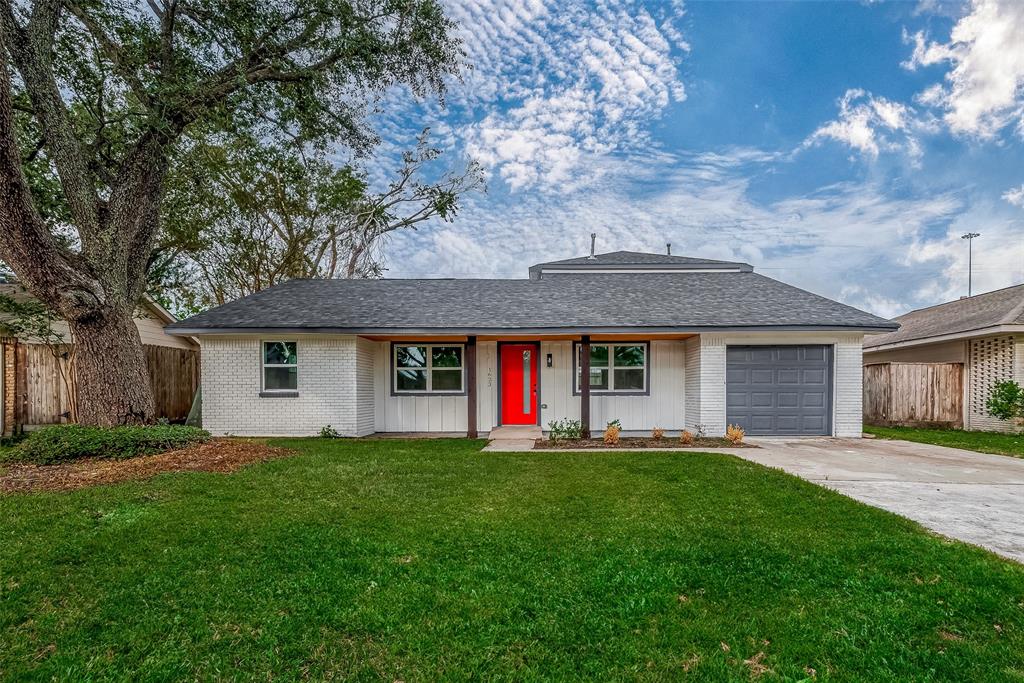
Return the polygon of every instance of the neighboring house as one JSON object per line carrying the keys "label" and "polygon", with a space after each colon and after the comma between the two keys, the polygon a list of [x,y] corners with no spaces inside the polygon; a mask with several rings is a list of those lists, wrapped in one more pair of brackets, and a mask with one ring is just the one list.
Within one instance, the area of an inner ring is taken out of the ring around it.
{"label": "neighboring house", "polygon": [[358,436],[379,432],[484,433],[500,425],[547,425],[552,419],[580,419],[597,431],[616,418],[626,432],[704,427],[709,434],[723,434],[728,422],[742,425],[749,434],[861,436],[861,352],[864,333],[896,329],[894,323],[754,273],[748,264],[652,254],[616,252],[532,266],[529,279],[293,280],[168,326],[171,333],[197,336],[202,346],[203,426],[216,434],[261,435],[311,435],[329,424],[343,435]]}
{"label": "neighboring house", "polygon": [[[0,346],[3,370],[0,374],[0,392],[3,398],[3,410],[0,416],[0,433],[9,434],[16,428],[31,428],[41,425],[68,421],[70,414],[67,380],[71,375],[66,354],[55,356],[50,348],[36,339],[15,337],[4,329],[3,314],[0,312]],[[135,321],[145,350],[158,416],[182,421],[187,415],[199,381],[198,345],[193,337],[167,334],[164,327],[177,320],[174,316],[147,296],[136,312]],[[0,281],[0,295],[19,301],[33,298],[21,284]],[[67,322],[55,318],[50,328],[63,340],[72,341]]]}
{"label": "neighboring house", "polygon": [[870,365],[885,363],[900,364],[957,364],[962,370],[962,424],[965,429],[993,431],[1014,431],[1016,427],[1009,422],[987,415],[986,404],[993,383],[1011,379],[1024,383],[1024,285],[1018,285],[913,311],[893,319],[902,327],[897,331],[869,337],[865,340],[864,363]]}

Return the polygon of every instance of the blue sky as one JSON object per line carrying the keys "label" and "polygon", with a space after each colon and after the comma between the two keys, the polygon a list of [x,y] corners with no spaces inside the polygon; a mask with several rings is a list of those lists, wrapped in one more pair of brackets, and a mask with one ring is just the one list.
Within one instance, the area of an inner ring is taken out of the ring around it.
{"label": "blue sky", "polygon": [[395,236],[386,250],[390,277],[521,277],[531,263],[583,254],[596,231],[600,250],[663,250],[670,241],[676,254],[747,260],[757,271],[888,317],[966,294],[967,250],[959,235],[975,230],[974,292],[1024,282],[1024,2],[764,2],[567,2],[551,0],[450,0],[449,14],[460,23],[470,70],[450,87],[445,108],[393,92],[377,116],[386,151],[401,149],[427,124],[452,167],[476,158],[488,171],[488,193],[469,197],[455,222],[430,224]]}

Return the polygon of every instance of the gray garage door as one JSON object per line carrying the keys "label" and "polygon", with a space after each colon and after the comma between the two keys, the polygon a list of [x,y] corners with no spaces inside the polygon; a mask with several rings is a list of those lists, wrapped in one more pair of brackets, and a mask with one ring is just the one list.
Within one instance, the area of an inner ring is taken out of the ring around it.
{"label": "gray garage door", "polygon": [[831,347],[822,345],[803,345],[799,346],[728,346],[727,351],[727,420],[729,424],[738,424],[750,435],[827,435],[831,433],[832,368]]}

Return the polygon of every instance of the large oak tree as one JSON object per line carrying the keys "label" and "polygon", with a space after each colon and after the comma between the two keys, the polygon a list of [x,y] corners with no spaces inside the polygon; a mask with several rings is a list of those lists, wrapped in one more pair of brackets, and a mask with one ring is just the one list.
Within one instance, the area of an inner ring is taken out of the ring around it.
{"label": "large oak tree", "polygon": [[366,104],[392,85],[403,83],[416,95],[443,92],[443,78],[457,69],[460,53],[451,25],[435,0],[51,0],[29,2],[0,1],[0,256],[34,295],[68,321],[78,347],[77,380],[80,421],[100,425],[145,422],[153,418],[153,403],[133,313],[146,285],[146,269],[159,229],[165,182],[181,137],[203,140],[225,132],[269,140],[298,136],[313,143],[367,147],[374,139],[361,116]]}

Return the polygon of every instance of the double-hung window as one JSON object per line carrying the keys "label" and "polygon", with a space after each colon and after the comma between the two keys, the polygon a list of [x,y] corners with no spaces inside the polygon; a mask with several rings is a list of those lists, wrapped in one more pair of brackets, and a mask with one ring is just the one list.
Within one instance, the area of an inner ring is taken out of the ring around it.
{"label": "double-hung window", "polygon": [[[639,394],[647,393],[649,384],[647,355],[649,348],[648,343],[590,343],[590,389],[592,393],[616,393]],[[579,393],[581,385],[580,357],[582,346],[575,343],[575,393]]]}
{"label": "double-hung window", "polygon": [[262,346],[262,390],[267,393],[282,392],[297,392],[297,343],[293,341],[263,341]]}
{"label": "double-hung window", "polygon": [[394,344],[393,349],[393,393],[398,394],[464,394],[464,346],[449,344]]}

